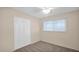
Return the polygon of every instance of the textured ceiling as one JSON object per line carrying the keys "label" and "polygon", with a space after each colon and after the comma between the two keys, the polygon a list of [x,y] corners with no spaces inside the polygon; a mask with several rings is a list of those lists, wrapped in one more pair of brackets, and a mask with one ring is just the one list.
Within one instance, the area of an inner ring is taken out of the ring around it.
{"label": "textured ceiling", "polygon": [[[12,8],[20,11],[21,11],[29,15],[34,17],[41,18],[47,16],[49,15],[47,15],[46,15],[42,13],[40,8],[36,7],[14,7],[16,8]],[[77,7],[59,7],[51,11],[51,14],[50,12],[49,17],[51,15],[54,16],[52,15],[57,15],[66,13],[79,10],[79,8]]]}

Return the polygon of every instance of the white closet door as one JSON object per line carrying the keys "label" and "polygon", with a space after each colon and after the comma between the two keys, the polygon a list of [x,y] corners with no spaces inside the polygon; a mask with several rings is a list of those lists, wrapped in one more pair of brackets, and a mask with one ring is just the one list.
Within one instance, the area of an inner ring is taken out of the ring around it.
{"label": "white closet door", "polygon": [[14,35],[15,45],[15,49],[17,49],[27,45],[31,43],[31,24],[30,20],[16,17],[14,19]]}

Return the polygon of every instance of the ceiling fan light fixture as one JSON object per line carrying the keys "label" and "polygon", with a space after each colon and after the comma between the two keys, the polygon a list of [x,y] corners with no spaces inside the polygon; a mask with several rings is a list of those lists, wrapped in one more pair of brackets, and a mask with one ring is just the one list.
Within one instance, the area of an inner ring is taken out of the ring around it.
{"label": "ceiling fan light fixture", "polygon": [[42,10],[43,13],[46,14],[50,13],[50,10]]}
{"label": "ceiling fan light fixture", "polygon": [[40,7],[40,8],[44,14],[49,14],[51,11],[52,10],[56,8],[52,7]]}

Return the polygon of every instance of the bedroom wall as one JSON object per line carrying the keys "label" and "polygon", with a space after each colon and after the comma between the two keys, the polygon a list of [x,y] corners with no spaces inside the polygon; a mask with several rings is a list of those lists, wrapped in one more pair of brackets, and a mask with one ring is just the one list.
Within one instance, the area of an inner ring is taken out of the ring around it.
{"label": "bedroom wall", "polygon": [[[17,17],[21,17],[27,19],[29,19],[32,23],[32,43],[42,40],[42,41],[46,41],[46,42],[58,45],[65,47],[71,48],[77,50],[79,50],[79,25],[78,27],[79,23],[78,24],[79,20],[79,11],[67,13],[67,14],[60,15],[47,17],[42,19],[42,20],[40,18],[40,20],[36,18],[30,16],[22,12],[9,8],[0,8],[0,29],[1,27],[0,32],[0,52],[4,52],[2,51],[6,52],[15,50],[14,49],[14,32],[13,28],[14,30],[13,24],[14,26],[13,22],[15,15]],[[42,29],[43,25],[41,24],[46,20],[44,19],[48,19],[51,18],[52,20],[55,19],[61,19],[66,18],[68,22],[67,21],[68,27],[67,28],[67,32],[44,32]],[[40,25],[41,27],[41,33],[40,30]],[[41,22],[39,21],[41,20]]]}
{"label": "bedroom wall", "polygon": [[[75,11],[75,12],[66,13],[62,15],[63,14],[60,15],[47,17],[42,19],[41,24],[42,24],[41,27],[41,39],[42,41],[46,41],[46,42],[54,44],[65,47],[77,50],[79,50],[79,11]],[[67,21],[67,29],[66,27],[67,31],[65,32],[47,32],[43,31],[43,22],[47,20],[46,19],[54,20],[55,19],[66,19]]]}
{"label": "bedroom wall", "polygon": [[26,18],[24,19],[29,19],[32,23],[32,38],[31,36],[32,40],[32,43],[36,42],[40,40],[39,37],[40,33],[39,35],[40,32],[38,31],[40,30],[39,25],[39,19],[32,17],[26,14],[16,10],[9,8],[0,8],[0,29],[1,27],[0,32],[0,52],[1,52],[5,51],[3,52],[8,51],[6,52],[10,51],[14,51],[14,26],[13,28],[14,24],[13,21],[14,23],[14,19],[15,15],[17,17]]}

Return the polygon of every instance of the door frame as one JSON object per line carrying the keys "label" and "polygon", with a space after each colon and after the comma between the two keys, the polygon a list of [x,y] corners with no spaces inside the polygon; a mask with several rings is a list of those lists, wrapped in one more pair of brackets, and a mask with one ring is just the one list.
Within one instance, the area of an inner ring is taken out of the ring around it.
{"label": "door frame", "polygon": [[[30,44],[31,44],[32,40],[32,27],[31,20],[27,19],[29,18],[26,19],[22,17],[14,17],[13,22],[14,30],[13,34],[14,33],[14,50],[18,49],[20,49],[15,47],[16,46],[15,41],[16,41],[15,34],[15,22],[17,18],[19,18],[25,20],[29,20],[30,22],[30,41],[27,45],[26,43],[26,46]],[[23,46],[19,48],[21,48],[25,46]]]}

